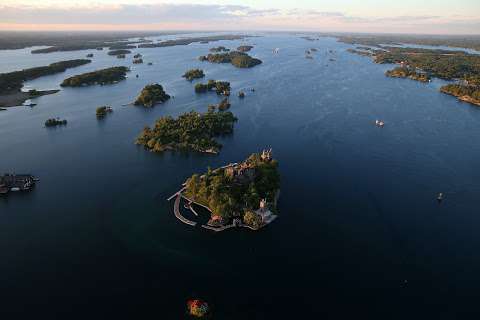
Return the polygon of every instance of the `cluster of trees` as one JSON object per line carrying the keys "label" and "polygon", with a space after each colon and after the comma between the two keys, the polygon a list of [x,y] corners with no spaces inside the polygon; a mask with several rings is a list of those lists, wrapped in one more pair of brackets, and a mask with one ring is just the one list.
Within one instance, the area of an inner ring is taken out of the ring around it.
{"label": "cluster of trees", "polygon": [[211,48],[210,51],[211,52],[217,53],[222,52],[228,52],[231,50],[223,46],[219,46],[217,47]]}
{"label": "cluster of trees", "polygon": [[206,152],[215,153],[219,151],[222,145],[215,140],[214,137],[232,133],[234,123],[238,119],[230,112],[215,112],[211,111],[203,114],[192,111],[184,114],[175,119],[169,116],[158,119],[153,128],[146,127],[138,137],[136,143],[154,152],[161,152],[167,150],[191,150],[199,152]]}
{"label": "cluster of trees", "polygon": [[57,73],[64,72],[66,69],[75,67],[90,63],[92,60],[84,59],[79,59],[75,60],[70,60],[53,63],[47,66],[36,67],[13,72],[0,74],[0,94],[4,94],[10,91],[16,90],[20,90],[23,86],[23,82],[29,80],[35,79],[40,77]]}
{"label": "cluster of trees", "polygon": [[45,126],[48,127],[52,127],[61,125],[65,125],[67,124],[67,120],[61,120],[57,118],[52,118],[47,120],[46,119]]}
{"label": "cluster of trees", "polygon": [[230,63],[235,66],[239,68],[249,68],[253,67],[262,63],[262,61],[258,59],[254,58],[243,52],[235,51],[225,53],[209,54],[206,56],[200,56],[199,59],[201,61],[206,61],[214,63]]}
{"label": "cluster of trees", "polygon": [[470,102],[475,104],[480,105],[480,86],[474,85],[449,84],[441,87],[441,92],[455,96],[460,98],[464,97]]}
{"label": "cluster of trees", "polygon": [[160,84],[152,84],[144,87],[140,94],[134,103],[134,105],[148,107],[152,107],[158,103],[163,103],[170,99],[170,95],[168,95]]}
{"label": "cluster of trees", "polygon": [[416,48],[399,48],[389,47],[388,51],[380,50],[375,50],[375,62],[380,63],[403,63],[412,68],[418,68],[430,74],[431,76],[444,79],[464,79],[477,78],[480,73],[480,55],[468,54],[462,51],[435,50]]}
{"label": "cluster of trees", "polygon": [[73,87],[86,86],[96,84],[102,84],[100,85],[115,83],[122,80],[126,80],[126,74],[129,70],[129,68],[122,66],[118,67],[112,67],[78,75],[65,79],[61,84],[62,87]]}
{"label": "cluster of trees", "polygon": [[215,90],[218,95],[222,95],[229,96],[230,94],[231,86],[230,88],[230,83],[225,81],[220,81],[210,80],[205,84],[201,83],[197,83],[195,86],[195,92],[198,93],[204,93],[210,91]]}
{"label": "cluster of trees", "polygon": [[276,160],[268,161],[263,161],[259,154],[255,153],[238,166],[246,166],[256,171],[255,172],[254,178],[240,183],[225,172],[227,170],[222,168],[214,170],[209,169],[205,174],[201,176],[197,174],[192,175],[187,181],[185,193],[190,198],[210,208],[214,215],[219,215],[226,221],[236,216],[241,216],[245,223],[254,226],[261,223],[257,215],[252,211],[257,210],[261,199],[266,198],[269,203],[274,203],[275,195],[280,186],[280,176],[278,170],[278,163]]}
{"label": "cluster of trees", "polygon": [[120,49],[116,50],[112,50],[108,52],[108,55],[112,56],[116,56],[130,54],[131,52],[130,50],[124,49]]}
{"label": "cluster of trees", "polygon": [[199,69],[193,69],[186,71],[184,75],[182,77],[186,78],[187,80],[192,81],[195,79],[197,79],[205,77],[203,70]]}
{"label": "cluster of trees", "polygon": [[415,68],[405,67],[397,67],[392,70],[388,70],[385,74],[390,77],[409,78],[413,80],[421,81],[422,82],[426,82],[430,81],[430,76],[426,73],[417,72]]}

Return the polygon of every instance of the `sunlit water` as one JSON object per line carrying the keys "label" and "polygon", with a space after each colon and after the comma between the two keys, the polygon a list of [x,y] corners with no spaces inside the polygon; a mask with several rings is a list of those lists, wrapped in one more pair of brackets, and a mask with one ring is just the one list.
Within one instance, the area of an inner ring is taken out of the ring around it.
{"label": "sunlit water", "polygon": [[[63,89],[59,93],[39,98],[35,107],[16,107],[0,113],[0,171],[31,173],[42,179],[33,192],[0,198],[0,312],[18,318],[29,315],[73,318],[184,319],[185,301],[191,297],[202,297],[214,307],[215,319],[279,319],[287,315],[295,319],[322,316],[335,319],[348,316],[391,319],[419,316],[453,319],[463,312],[468,315],[479,285],[480,245],[478,197],[480,190],[480,143],[480,109],[440,93],[441,80],[426,84],[403,79],[386,78],[383,72],[392,66],[373,64],[370,59],[345,52],[349,46],[327,37],[312,43],[296,36],[275,34],[250,39],[245,43],[256,45],[250,54],[263,60],[262,65],[246,70],[196,60],[214,46],[238,47],[244,41],[229,41],[164,48],[133,50],[144,55],[145,65],[131,65],[132,54],[124,61],[95,50],[34,55],[27,50],[0,51],[0,73],[94,54],[93,63],[26,83],[26,88],[56,89],[65,77],[116,65],[131,66],[130,78],[115,85]],[[173,216],[173,204],[166,201],[192,173],[243,159],[265,147],[272,147],[281,167],[282,183],[279,220],[261,231],[232,230],[216,234],[182,224]],[[204,68],[208,79],[231,81],[233,92],[255,88],[243,101],[232,95],[232,110],[239,119],[232,136],[221,139],[224,147],[219,155],[152,154],[134,145],[135,138],[145,125],[152,125],[159,116],[176,116],[189,110],[206,111],[208,105],[221,100],[214,94],[195,95],[192,84],[181,77],[187,68]],[[146,84],[160,82],[175,99],[149,110],[128,105]],[[43,121],[54,116],[69,120],[66,128],[44,129]],[[115,111],[102,121],[95,119],[95,108],[102,105],[112,105]],[[304,51],[313,47],[320,49],[313,60],[305,59]],[[435,200],[439,191],[445,193],[445,201],[439,205]],[[386,121],[383,130],[374,126],[376,118]]]}

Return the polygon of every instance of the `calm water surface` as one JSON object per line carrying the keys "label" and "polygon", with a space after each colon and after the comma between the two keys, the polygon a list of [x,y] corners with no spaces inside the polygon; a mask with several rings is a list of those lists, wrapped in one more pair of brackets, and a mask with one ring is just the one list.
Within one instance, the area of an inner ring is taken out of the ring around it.
{"label": "calm water surface", "polygon": [[[213,46],[222,45],[233,48],[245,42],[230,41],[165,48],[134,50],[154,65],[131,65],[131,56],[124,61],[95,50],[34,55],[27,50],[0,51],[0,73],[94,54],[93,63],[26,83],[27,88],[54,89],[68,76],[116,65],[128,65],[132,69],[127,80],[111,86],[63,89],[58,94],[40,97],[37,106],[12,108],[0,113],[0,171],[34,174],[42,179],[33,192],[0,198],[0,312],[4,319],[42,318],[59,319],[85,318],[96,319],[184,319],[185,301],[191,297],[203,297],[213,306],[215,319],[338,319],[350,317],[376,319],[472,319],[479,287],[480,247],[478,196],[480,189],[480,143],[480,109],[438,92],[441,80],[426,84],[408,80],[385,78],[384,71],[392,66],[373,64],[370,59],[345,52],[351,47],[328,37],[312,43],[291,35],[278,34],[249,39],[246,43],[256,45],[250,54],[263,60],[264,64],[245,71],[229,65],[202,63],[196,59]],[[181,224],[173,215],[173,204],[166,201],[192,173],[243,159],[265,147],[272,147],[280,163],[282,190],[279,206],[280,219],[259,233],[237,230],[215,234]],[[254,87],[243,101],[232,95],[232,110],[239,119],[233,136],[222,138],[224,148],[219,156],[149,153],[133,144],[138,132],[161,116],[176,116],[189,110],[206,111],[208,105],[221,101],[215,94],[195,95],[192,84],[180,77],[186,70],[197,67],[204,69],[208,79],[230,80],[234,92]],[[150,110],[127,106],[146,84],[160,82],[175,98]],[[44,120],[53,117],[67,118],[68,126],[54,129],[43,128]],[[114,112],[101,122],[95,118],[95,107],[112,104]],[[311,47],[319,48],[314,60],[305,59],[304,52]],[[444,192],[446,200],[440,205],[435,200],[438,192]],[[387,122],[382,130],[373,125],[376,118]],[[271,54],[278,46],[280,54]]]}

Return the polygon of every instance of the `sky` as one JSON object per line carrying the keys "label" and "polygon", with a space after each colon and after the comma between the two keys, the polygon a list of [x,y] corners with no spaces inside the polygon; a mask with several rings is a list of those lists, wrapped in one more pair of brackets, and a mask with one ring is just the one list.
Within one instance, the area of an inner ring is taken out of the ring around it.
{"label": "sky", "polygon": [[0,30],[150,30],[154,31],[185,30],[288,31],[345,32],[401,33],[432,34],[480,34],[480,0],[290,0],[116,0],[0,0]]}

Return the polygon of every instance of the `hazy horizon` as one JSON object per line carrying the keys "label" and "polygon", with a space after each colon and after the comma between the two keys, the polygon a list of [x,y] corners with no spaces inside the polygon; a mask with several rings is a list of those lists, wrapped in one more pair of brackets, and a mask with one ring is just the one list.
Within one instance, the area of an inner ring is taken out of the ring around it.
{"label": "hazy horizon", "polygon": [[297,1],[239,0],[214,1],[178,0],[174,1],[148,0],[137,1],[125,0],[119,2],[111,0],[95,1],[48,0],[41,3],[31,0],[3,0],[0,6],[0,31],[147,31],[151,32],[182,31],[249,31],[326,32],[387,33],[453,35],[480,35],[480,2],[471,0],[459,0],[453,5],[446,0],[417,2],[413,0],[399,1],[368,0],[364,1],[345,0],[327,1],[301,0]]}

